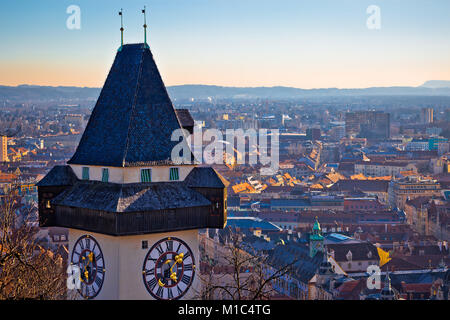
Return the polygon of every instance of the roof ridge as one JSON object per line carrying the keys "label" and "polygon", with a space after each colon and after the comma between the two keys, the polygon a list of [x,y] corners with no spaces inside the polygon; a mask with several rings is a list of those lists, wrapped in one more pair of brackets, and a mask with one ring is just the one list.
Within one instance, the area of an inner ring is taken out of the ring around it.
{"label": "roof ridge", "polygon": [[116,211],[117,213],[120,207],[121,202],[123,193],[122,188],[123,190],[123,184],[120,184],[120,190],[118,194],[118,198],[115,206],[115,208]]}
{"label": "roof ridge", "polygon": [[126,157],[128,152],[129,142],[130,129],[132,121],[133,117],[134,118],[136,102],[138,93],[140,80],[142,73],[143,63],[144,51],[142,51],[141,57],[139,65],[139,70],[137,78],[136,76],[136,81],[135,92],[133,100],[132,108],[131,112],[127,129],[127,133],[126,144],[122,160],[122,166],[125,167]]}

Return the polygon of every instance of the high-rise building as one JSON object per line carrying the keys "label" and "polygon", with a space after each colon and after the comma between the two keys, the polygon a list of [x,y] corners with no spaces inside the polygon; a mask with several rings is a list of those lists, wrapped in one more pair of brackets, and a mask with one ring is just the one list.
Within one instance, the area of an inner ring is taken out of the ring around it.
{"label": "high-rise building", "polygon": [[362,138],[373,139],[390,139],[390,114],[379,111],[358,111],[356,112],[350,112],[346,113],[345,118],[345,128],[347,136],[353,136]]}
{"label": "high-rise building", "polygon": [[180,163],[172,158],[172,151],[180,142],[171,140],[172,133],[182,127],[182,121],[175,111],[147,43],[124,45],[120,47],[103,88],[75,153],[66,166],[55,166],[38,184],[40,227],[56,226],[69,228],[69,252],[70,278],[82,280],[77,288],[75,280],[73,292],[80,298],[91,299],[192,299],[199,292],[200,281],[198,276],[199,256],[198,229],[209,228],[223,228],[226,223],[227,181],[211,167],[197,167],[195,163]]}
{"label": "high-rise building", "polygon": [[431,108],[425,108],[421,109],[421,123],[427,124],[435,122],[434,121],[434,110]]}
{"label": "high-rise building", "polygon": [[8,157],[7,144],[7,137],[5,136],[0,136],[0,162],[5,162],[9,161]]}

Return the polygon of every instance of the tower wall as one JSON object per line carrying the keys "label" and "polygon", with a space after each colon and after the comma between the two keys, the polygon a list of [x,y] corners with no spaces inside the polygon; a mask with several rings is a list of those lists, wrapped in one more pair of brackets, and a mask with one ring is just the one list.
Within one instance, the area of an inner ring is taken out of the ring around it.
{"label": "tower wall", "polygon": [[119,167],[115,167],[84,165],[76,165],[70,164],[71,167],[78,179],[82,180],[82,167],[89,167],[89,180],[98,181],[102,181],[102,168],[109,168],[109,182],[114,183],[141,183],[141,169],[151,169],[152,171],[151,177],[153,182],[166,182],[170,181],[169,173],[171,168],[177,167],[179,170],[179,181],[183,181],[195,166],[194,165],[172,166],[157,166],[135,167],[127,167],[123,168]]}
{"label": "tower wall", "polygon": [[[71,259],[74,245],[78,239],[84,235],[88,235],[94,238],[98,243],[101,248],[105,261],[105,276],[103,285],[99,293],[94,299],[101,300],[117,300],[115,299],[128,300],[132,299],[139,300],[152,300],[154,299],[147,290],[144,283],[142,274],[145,257],[153,245],[160,240],[167,237],[178,238],[184,241],[190,248],[195,258],[196,271],[191,287],[181,299],[194,299],[200,293],[199,268],[199,257],[198,230],[194,230],[133,236],[122,236],[118,237],[95,233],[74,229],[69,229],[69,264]],[[68,296],[71,298],[81,299],[80,295],[73,291]],[[148,247],[143,249],[142,244],[143,240],[148,242]]]}

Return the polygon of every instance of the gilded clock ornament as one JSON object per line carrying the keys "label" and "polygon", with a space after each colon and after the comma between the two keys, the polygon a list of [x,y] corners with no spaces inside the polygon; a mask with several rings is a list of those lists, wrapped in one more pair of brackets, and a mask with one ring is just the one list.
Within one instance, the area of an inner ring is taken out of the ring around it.
{"label": "gilded clock ornament", "polygon": [[169,237],[160,240],[153,245],[148,252],[145,258],[142,272],[144,284],[147,290],[155,299],[164,300],[171,300],[178,299],[185,295],[192,285],[195,275],[195,259],[192,251],[186,243],[178,238]]}
{"label": "gilded clock ornament", "polygon": [[80,287],[76,289],[82,297],[86,299],[94,299],[99,293],[103,285],[105,276],[105,262],[103,254],[99,244],[91,235],[82,235],[75,243],[72,251],[71,264],[78,267],[80,279]]}

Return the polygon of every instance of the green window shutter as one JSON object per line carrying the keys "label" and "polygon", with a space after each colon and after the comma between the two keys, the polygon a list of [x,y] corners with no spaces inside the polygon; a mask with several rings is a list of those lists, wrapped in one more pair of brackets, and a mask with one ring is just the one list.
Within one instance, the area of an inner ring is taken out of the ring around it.
{"label": "green window shutter", "polygon": [[109,169],[107,168],[103,168],[102,171],[102,182],[109,182]]}
{"label": "green window shutter", "polygon": [[141,169],[141,182],[151,182],[151,169]]}
{"label": "green window shutter", "polygon": [[179,180],[179,172],[178,168],[170,168],[170,177],[169,175],[170,180],[174,181]]}
{"label": "green window shutter", "polygon": [[82,179],[85,180],[89,180],[89,167],[83,167],[82,170]]}

